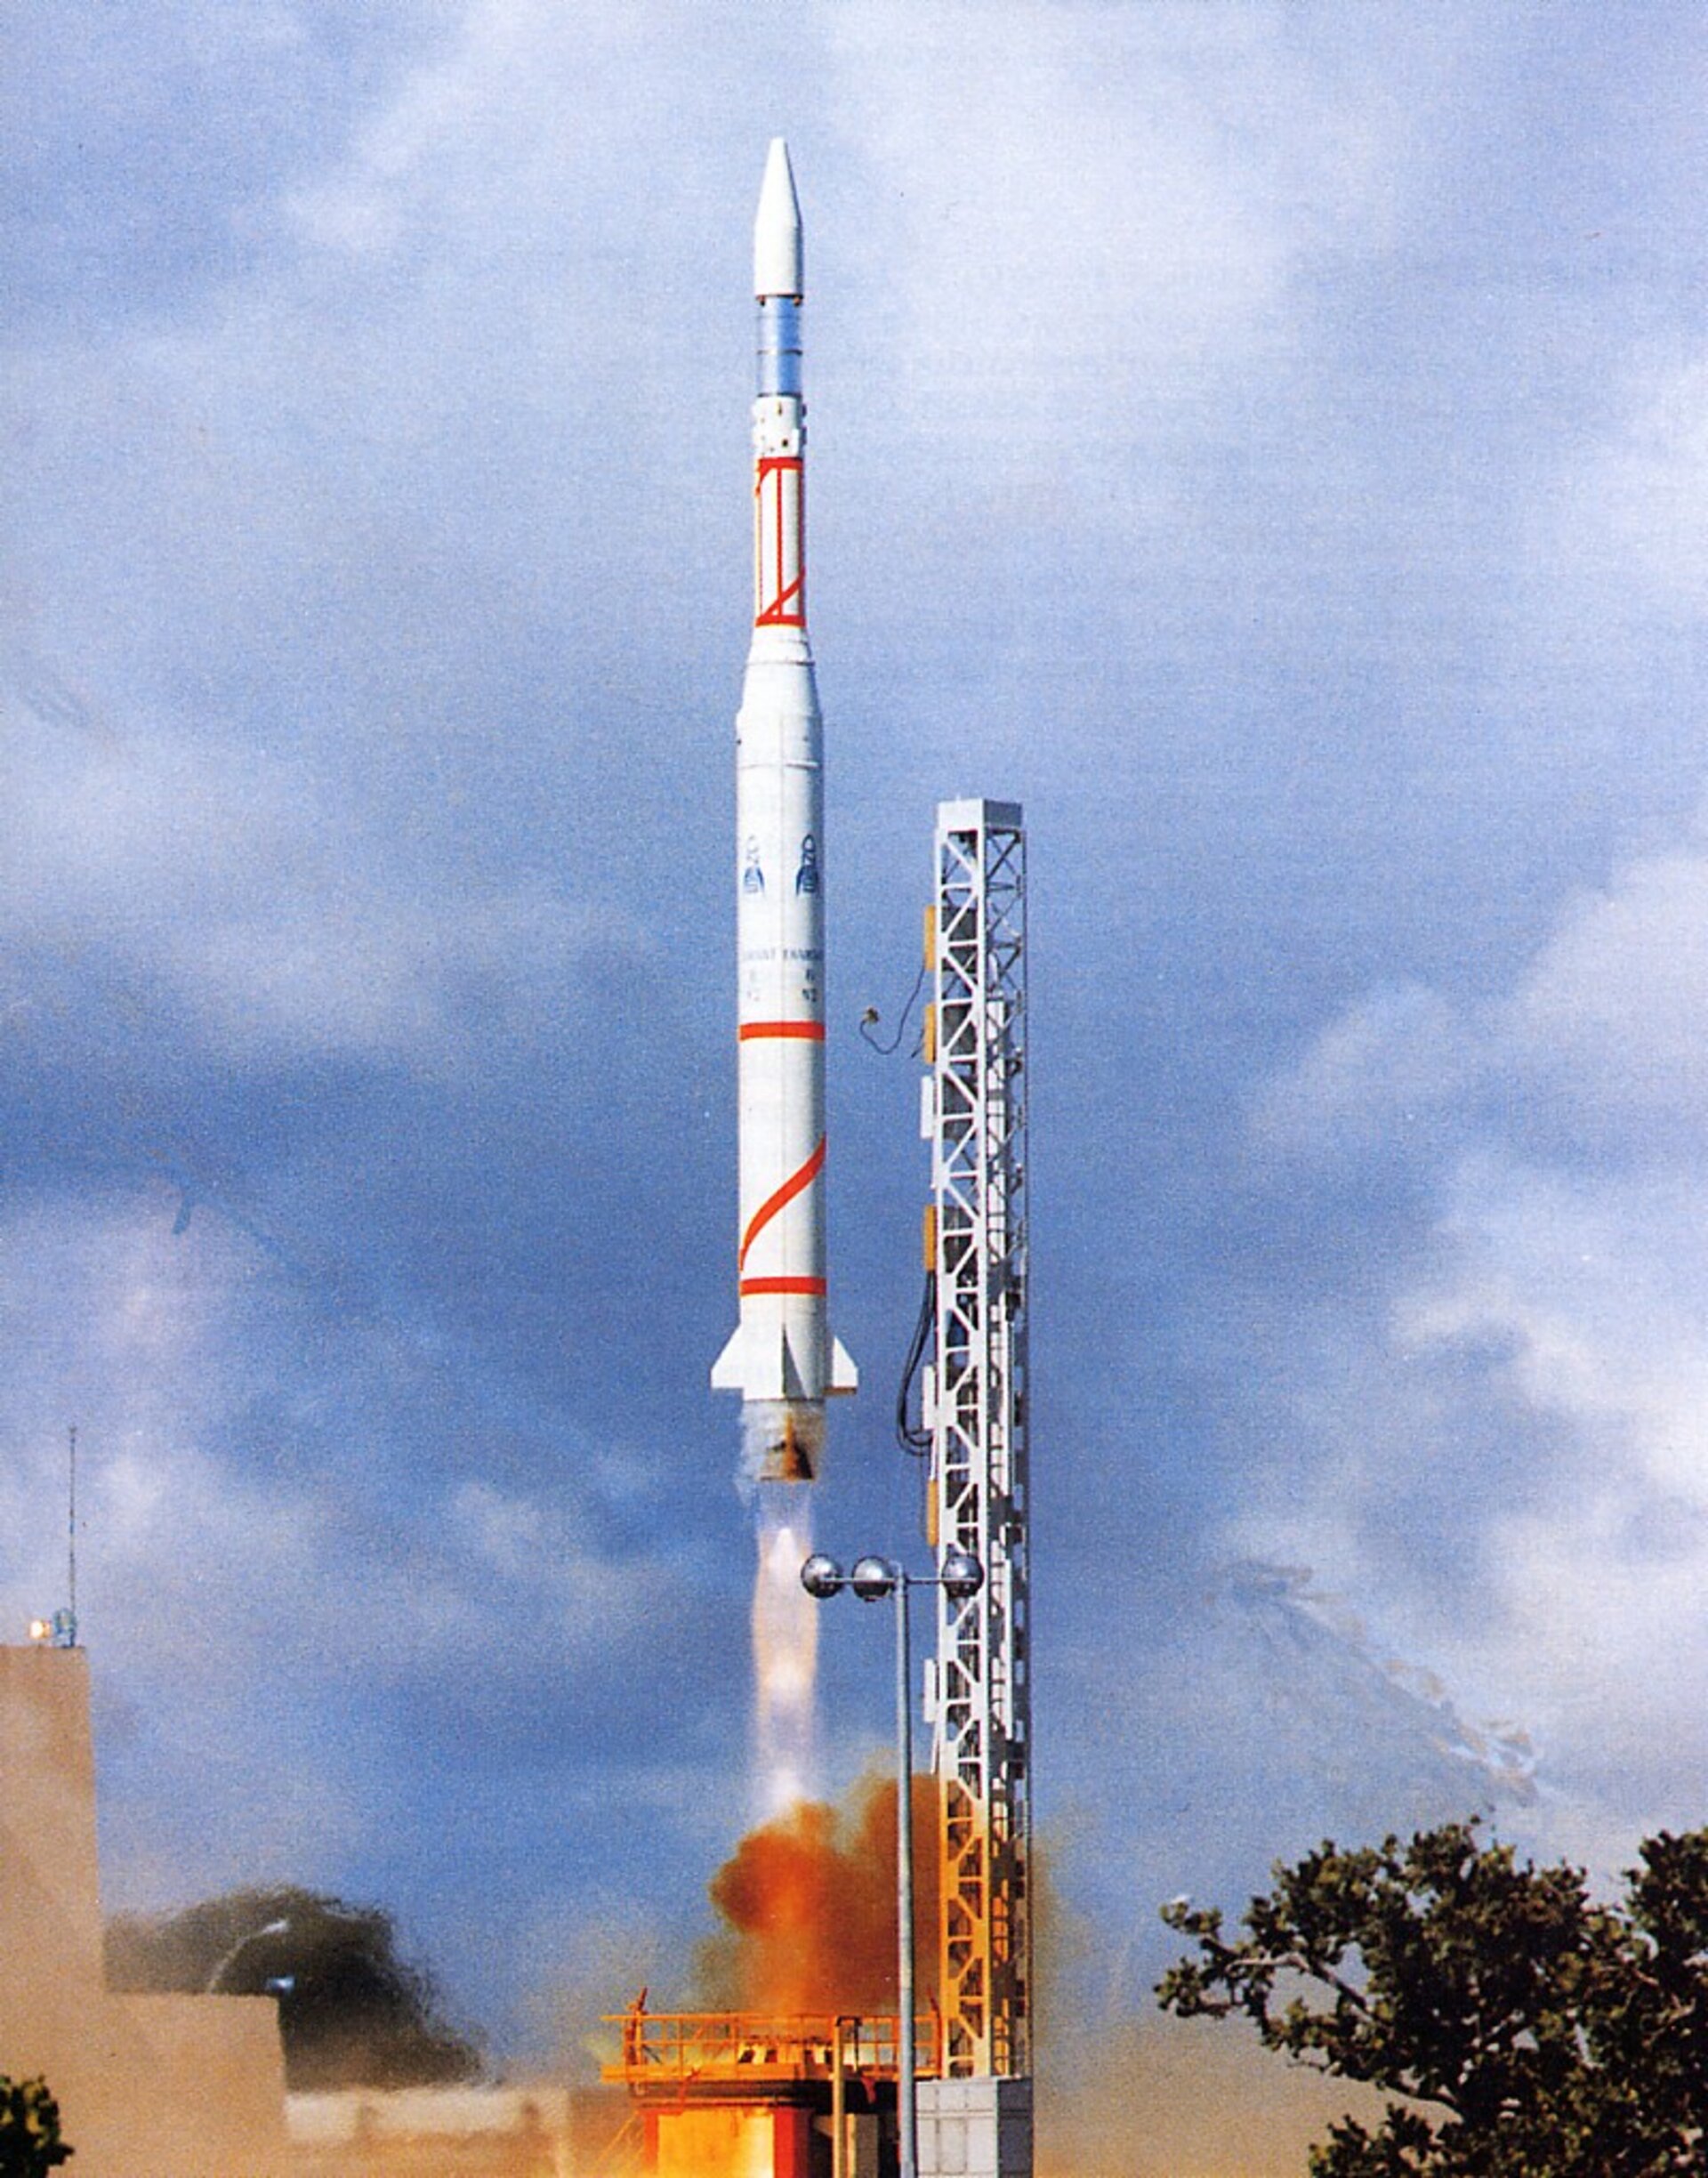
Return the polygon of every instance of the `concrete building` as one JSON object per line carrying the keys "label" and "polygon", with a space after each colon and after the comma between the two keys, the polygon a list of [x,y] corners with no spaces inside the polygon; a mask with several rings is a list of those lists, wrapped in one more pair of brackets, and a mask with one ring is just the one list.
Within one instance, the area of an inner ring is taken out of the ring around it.
{"label": "concrete building", "polygon": [[97,1859],[94,1771],[87,1653],[76,1648],[0,1646],[0,2069],[16,2079],[43,2075],[58,2101],[76,2178],[285,2178],[292,2166],[286,2130],[283,2062],[275,2001],[263,1997],[113,1995],[105,1984]]}

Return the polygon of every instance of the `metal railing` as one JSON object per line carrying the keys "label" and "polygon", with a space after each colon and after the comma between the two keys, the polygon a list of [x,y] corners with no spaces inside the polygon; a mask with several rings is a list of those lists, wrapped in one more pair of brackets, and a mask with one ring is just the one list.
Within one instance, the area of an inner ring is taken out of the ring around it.
{"label": "metal railing", "polygon": [[[622,2060],[602,2068],[604,2078],[634,2086],[709,2079],[767,2081],[830,2078],[840,2069],[866,2077],[895,2077],[899,2066],[897,2016],[768,2014],[749,2013],[655,2013],[632,2011],[606,2017],[605,2023],[621,2029]],[[914,2021],[915,2061],[922,2073],[938,2070],[937,2021],[925,2016]]]}

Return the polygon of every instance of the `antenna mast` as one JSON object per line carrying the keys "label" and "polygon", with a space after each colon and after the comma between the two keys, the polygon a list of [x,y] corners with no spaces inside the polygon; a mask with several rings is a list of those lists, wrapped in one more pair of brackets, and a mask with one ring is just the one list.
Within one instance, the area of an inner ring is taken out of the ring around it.
{"label": "antenna mast", "polygon": [[68,1426],[68,1608],[65,1645],[76,1647],[77,1640],[77,1427],[75,1422]]}

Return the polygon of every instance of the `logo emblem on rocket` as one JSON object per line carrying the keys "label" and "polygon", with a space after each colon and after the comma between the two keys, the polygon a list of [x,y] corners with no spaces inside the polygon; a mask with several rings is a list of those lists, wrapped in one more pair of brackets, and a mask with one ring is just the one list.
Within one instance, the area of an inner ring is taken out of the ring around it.
{"label": "logo emblem on rocket", "polygon": [[[759,380],[753,410],[755,559],[753,627],[737,724],[737,906],[740,975],[737,1042],[739,1161],[738,1326],[712,1371],[713,1386],[742,1394],[758,1480],[811,1480],[822,1446],[824,1400],[857,1389],[858,1372],[828,1327],[825,1205],[824,955],[822,724],[806,621],[804,426],[800,319],[803,290],[802,224],[786,144],[776,138],[770,145],[754,231]],[[796,875],[769,889],[752,880],[763,868]]]}

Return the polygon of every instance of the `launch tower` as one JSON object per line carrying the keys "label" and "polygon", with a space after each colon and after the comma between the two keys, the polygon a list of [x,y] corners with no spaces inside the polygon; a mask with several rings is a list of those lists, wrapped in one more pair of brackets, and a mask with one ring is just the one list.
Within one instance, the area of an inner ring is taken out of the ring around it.
{"label": "launch tower", "polygon": [[934,1356],[922,1381],[922,1423],[930,1434],[931,1542],[972,1553],[987,1570],[983,1588],[961,1601],[939,1588],[938,1645],[929,1690],[941,1813],[939,1999],[943,2021],[942,2077],[921,2085],[921,2171],[1031,2172],[1030,1700],[1027,1521],[1027,1366],[1026,839],[1019,805],[971,799],[939,804],[935,840],[935,896],[927,918],[927,965],[934,988],[925,1044],[922,1131],[932,1147],[932,1198],[926,1222],[926,1256],[934,1292]]}

